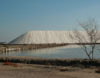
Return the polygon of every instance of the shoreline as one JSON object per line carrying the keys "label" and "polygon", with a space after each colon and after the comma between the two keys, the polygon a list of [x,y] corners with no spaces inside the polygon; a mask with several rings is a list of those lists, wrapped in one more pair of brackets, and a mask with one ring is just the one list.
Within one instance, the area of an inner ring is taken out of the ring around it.
{"label": "shoreline", "polygon": [[30,50],[34,50],[46,48],[50,48],[63,46],[67,46],[69,44],[59,44],[53,43],[51,44],[0,44],[0,50],[1,54],[3,52],[15,51],[19,51]]}
{"label": "shoreline", "polygon": [[93,66],[98,67],[100,67],[100,59],[94,59],[96,60],[92,62],[87,59],[76,58],[74,59],[71,58],[67,59],[69,58],[65,59],[53,59],[47,58],[49,59],[45,58],[38,58],[28,57],[22,56],[24,57],[14,56],[4,56],[0,57],[0,62],[9,62],[16,63],[29,64],[33,64],[46,65],[60,66],[74,66],[79,67],[77,66],[89,67]]}
{"label": "shoreline", "polygon": [[[43,64],[35,63],[30,64],[25,62],[26,61],[26,60],[25,56],[23,60],[21,56],[21,60],[24,61],[24,63],[18,63],[18,59],[17,58],[19,57],[16,57],[16,58],[17,61],[16,63],[13,59],[11,62],[10,58],[11,59],[13,58],[14,59],[15,57],[6,57],[6,58],[2,57],[4,59],[5,59],[5,61],[2,61],[1,63],[1,56],[0,59],[0,78],[29,78],[27,77],[32,78],[88,78],[86,77],[91,78],[99,78],[100,76],[100,65],[99,66],[87,65],[83,66],[85,65],[82,65],[90,62],[87,59],[66,59],[66,61],[63,59],[61,60],[59,60],[54,61],[56,63],[57,61],[61,64],[60,65],[50,64],[52,63],[49,63],[53,61],[53,58],[52,60],[48,59],[45,59],[49,62],[47,63],[45,63],[45,60],[44,62],[40,60],[44,60],[42,59],[38,58],[34,58],[35,62],[37,61],[41,63],[43,62]],[[68,64],[64,65],[63,64],[63,60],[66,64],[66,62],[67,61]],[[27,60],[30,60],[31,59],[32,62],[32,58],[27,58]],[[70,62],[71,65],[68,65],[69,63]],[[100,63],[100,60],[98,60],[99,62]],[[81,62],[82,64],[79,64]],[[8,59],[7,61],[6,59]],[[8,61],[8,65],[7,63]],[[37,59],[39,60],[36,60]],[[80,62],[79,61],[80,60]]]}
{"label": "shoreline", "polygon": [[[15,51],[19,51],[30,50],[34,50],[48,48],[53,48],[58,47],[67,46],[67,48],[73,48],[75,45],[75,47],[79,47],[81,45],[90,45],[95,43],[49,43],[47,44],[0,44],[0,50],[1,54],[3,52]],[[100,43],[96,43],[94,44],[99,45]]]}
{"label": "shoreline", "polygon": [[99,78],[100,76],[100,59],[96,59],[92,64],[88,59],[74,58],[65,58],[67,59],[63,58],[62,59],[58,58],[60,59],[46,58],[39,58],[31,57],[21,56],[23,57],[17,56],[0,56],[0,78],[29,78],[27,77],[34,78],[88,78],[86,77],[91,78]]}

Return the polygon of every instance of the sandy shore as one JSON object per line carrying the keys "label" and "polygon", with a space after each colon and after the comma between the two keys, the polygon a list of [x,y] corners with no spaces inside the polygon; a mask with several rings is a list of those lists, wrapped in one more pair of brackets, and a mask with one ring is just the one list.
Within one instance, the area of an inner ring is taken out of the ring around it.
{"label": "sandy shore", "polygon": [[84,68],[84,69],[79,67],[75,67],[67,66],[66,67],[62,66],[58,66],[44,65],[24,64],[17,63],[17,66],[9,65],[4,65],[4,63],[0,63],[0,78],[99,78],[100,76],[100,74],[95,72],[95,71],[99,69],[94,67],[88,68]]}

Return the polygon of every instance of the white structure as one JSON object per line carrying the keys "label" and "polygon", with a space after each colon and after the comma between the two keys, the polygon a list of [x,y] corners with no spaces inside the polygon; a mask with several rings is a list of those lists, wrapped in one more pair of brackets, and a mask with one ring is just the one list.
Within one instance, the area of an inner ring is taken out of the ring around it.
{"label": "white structure", "polygon": [[[77,43],[78,41],[74,39],[73,40],[70,36],[70,34],[73,34],[73,31],[32,31],[28,32],[11,41],[10,44],[40,44],[53,43]],[[85,32],[81,31],[80,32],[81,34],[85,34]]]}

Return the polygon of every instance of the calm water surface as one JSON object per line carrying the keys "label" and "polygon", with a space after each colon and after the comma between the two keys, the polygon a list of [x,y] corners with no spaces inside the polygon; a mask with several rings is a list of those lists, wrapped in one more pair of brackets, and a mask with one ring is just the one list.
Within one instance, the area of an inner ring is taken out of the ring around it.
{"label": "calm water surface", "polygon": [[[28,51],[14,52],[5,53],[0,55],[1,56],[23,56],[36,57],[49,58],[87,58],[86,54],[85,53],[81,48],[77,47],[71,48],[63,47],[60,47],[56,48],[51,48],[41,49]],[[94,58],[100,58],[100,52],[95,52],[94,56],[96,57]]]}

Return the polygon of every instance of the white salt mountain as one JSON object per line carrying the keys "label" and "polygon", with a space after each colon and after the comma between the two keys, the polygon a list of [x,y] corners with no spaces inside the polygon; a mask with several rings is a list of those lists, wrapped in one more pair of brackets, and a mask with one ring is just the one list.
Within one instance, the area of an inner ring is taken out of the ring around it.
{"label": "white salt mountain", "polygon": [[[78,43],[78,42],[75,38],[71,38],[70,34],[73,35],[74,35],[73,31],[31,31],[26,33],[25,33],[22,35],[11,41],[10,44],[43,44],[58,43],[58,44],[61,43],[59,44],[68,43]],[[80,31],[80,33],[86,36],[86,33],[82,31]],[[88,41],[88,39],[86,38],[84,39]],[[84,40],[83,41],[84,43]]]}

